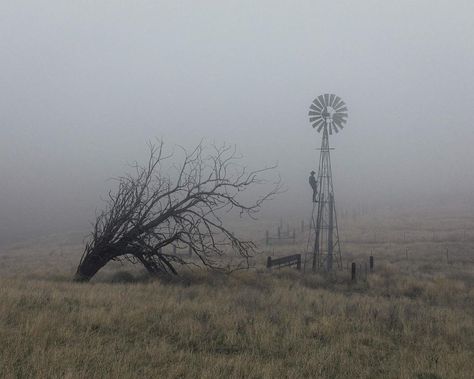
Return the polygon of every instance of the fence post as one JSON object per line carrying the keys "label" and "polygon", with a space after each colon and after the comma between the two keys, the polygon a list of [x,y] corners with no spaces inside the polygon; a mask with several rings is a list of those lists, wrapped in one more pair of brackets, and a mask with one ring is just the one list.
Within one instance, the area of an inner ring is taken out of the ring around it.
{"label": "fence post", "polygon": [[269,245],[269,232],[267,229],[265,233],[266,245]]}
{"label": "fence post", "polygon": [[297,260],[297,270],[301,270],[301,254],[299,254]]}
{"label": "fence post", "polygon": [[351,267],[351,280],[354,281],[356,280],[356,263],[354,262],[352,262]]}
{"label": "fence post", "polygon": [[267,258],[267,268],[270,269],[272,265],[272,260],[270,256],[268,257]]}
{"label": "fence post", "polygon": [[369,257],[369,261],[370,271],[371,273],[374,272],[374,257],[372,256]]}

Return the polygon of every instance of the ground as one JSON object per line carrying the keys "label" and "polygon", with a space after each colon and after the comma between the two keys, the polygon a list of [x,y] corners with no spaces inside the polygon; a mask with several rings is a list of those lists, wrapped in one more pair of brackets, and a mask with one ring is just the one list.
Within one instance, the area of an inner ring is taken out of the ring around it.
{"label": "ground", "polygon": [[[262,378],[471,378],[474,371],[474,252],[474,216],[370,216],[341,219],[341,236],[343,240],[344,268],[331,277],[313,274],[290,269],[268,271],[263,267],[267,255],[277,256],[300,251],[306,247],[306,236],[297,231],[297,244],[264,245],[264,231],[271,226],[262,224],[252,229],[259,240],[263,253],[254,260],[255,269],[227,275],[202,271],[184,272],[180,279],[166,282],[146,279],[143,274],[126,266],[109,265],[92,283],[72,283],[71,278],[81,253],[82,241],[76,234],[57,236],[1,247],[0,254],[0,373],[4,378],[51,377],[86,378],[116,377],[211,378],[229,377]],[[358,280],[353,283],[346,268],[352,261],[357,262]],[[375,272],[364,274],[369,255],[375,255]]]}

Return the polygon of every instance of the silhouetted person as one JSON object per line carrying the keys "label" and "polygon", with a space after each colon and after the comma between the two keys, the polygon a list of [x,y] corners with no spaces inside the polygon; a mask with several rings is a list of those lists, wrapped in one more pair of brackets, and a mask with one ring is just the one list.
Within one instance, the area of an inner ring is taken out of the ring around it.
{"label": "silhouetted person", "polygon": [[317,190],[317,181],[314,175],[315,175],[315,171],[311,171],[309,178],[309,183],[313,191],[313,198],[312,196],[313,202],[316,202]]}

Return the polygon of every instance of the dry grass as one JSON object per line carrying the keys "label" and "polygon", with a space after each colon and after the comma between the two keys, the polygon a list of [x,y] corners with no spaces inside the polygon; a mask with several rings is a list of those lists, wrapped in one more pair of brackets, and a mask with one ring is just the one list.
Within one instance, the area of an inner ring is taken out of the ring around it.
{"label": "dry grass", "polygon": [[[351,259],[363,261],[374,247],[376,251],[376,273],[351,284],[346,271],[331,278],[299,273],[293,270],[243,272],[230,276],[201,272],[186,274],[179,280],[167,283],[143,280],[136,272],[112,274],[113,266],[92,284],[72,284],[69,279],[81,245],[64,245],[60,248],[53,242],[44,241],[32,257],[32,245],[16,246],[0,253],[3,264],[0,273],[0,374],[4,378],[51,377],[85,378],[116,377],[207,377],[292,378],[309,377],[334,378],[471,378],[474,371],[474,269],[470,242],[451,241],[452,260],[448,265],[442,253],[445,245],[416,241],[410,242],[411,255],[407,261],[402,245],[352,243],[345,246]],[[279,247],[274,254],[283,254],[291,248]]]}

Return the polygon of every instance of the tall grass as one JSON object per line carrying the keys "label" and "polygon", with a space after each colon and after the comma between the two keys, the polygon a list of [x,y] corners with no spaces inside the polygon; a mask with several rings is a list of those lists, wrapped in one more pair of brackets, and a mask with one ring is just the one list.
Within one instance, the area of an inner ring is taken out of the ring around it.
{"label": "tall grass", "polygon": [[410,378],[414,377],[471,378],[474,371],[474,290],[471,282],[454,279],[436,279],[414,280],[384,270],[369,277],[367,283],[353,284],[344,279],[333,281],[313,275],[302,276],[290,271],[272,274],[242,273],[230,277],[203,273],[175,282],[73,284],[65,281],[4,279],[0,281],[0,371],[3,377],[72,377],[77,378],[114,377],[241,377],[268,378],[282,377],[361,378]]}
{"label": "tall grass", "polygon": [[[205,272],[184,273],[180,279],[164,282],[149,280],[139,272],[111,264],[93,283],[79,284],[69,281],[82,246],[78,245],[23,245],[0,253],[0,377],[7,378],[223,378],[470,378],[474,376],[474,268],[471,242],[451,244],[452,262],[447,262],[443,255],[444,247],[430,241],[416,241],[408,245],[412,252],[407,260],[401,243],[360,244],[352,243],[345,245],[345,256],[351,261],[365,261],[375,245],[376,273],[352,283],[347,271],[328,277],[289,270],[268,272],[262,269],[266,254],[254,260],[259,270],[237,273],[231,276]],[[286,254],[296,247],[277,247],[275,254]]]}

